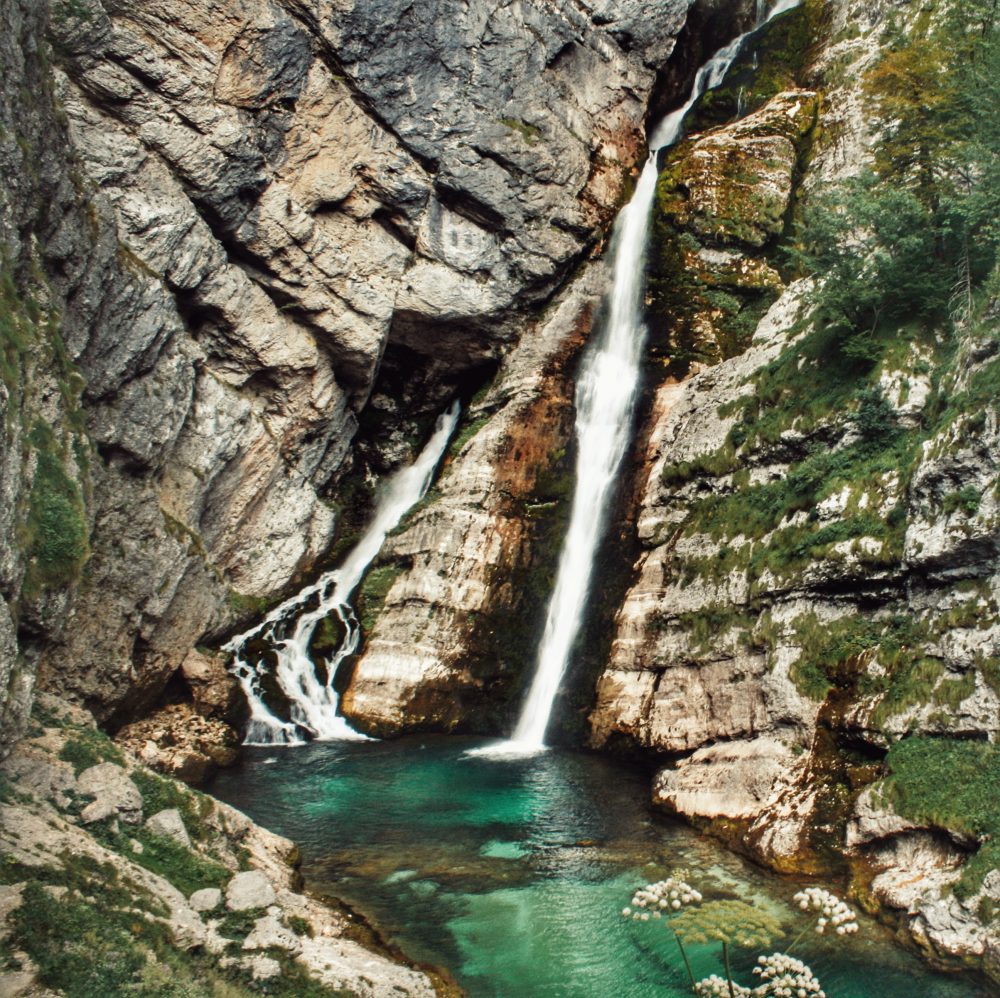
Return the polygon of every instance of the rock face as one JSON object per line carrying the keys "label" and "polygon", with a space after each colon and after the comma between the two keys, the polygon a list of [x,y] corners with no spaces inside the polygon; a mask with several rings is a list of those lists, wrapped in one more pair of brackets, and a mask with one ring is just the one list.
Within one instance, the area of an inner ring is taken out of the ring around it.
{"label": "rock face", "polygon": [[363,730],[382,735],[422,728],[496,731],[532,661],[548,584],[567,511],[571,474],[566,451],[572,432],[572,387],[567,365],[584,338],[603,283],[598,267],[588,268],[553,309],[550,317],[509,355],[485,397],[469,412],[470,424],[459,434],[427,507],[416,512],[389,544],[383,558],[400,569],[342,701],[345,716]]}
{"label": "rock face", "polygon": [[[814,58],[739,124],[710,127],[673,151],[664,164],[658,197],[657,258],[653,260],[654,349],[688,349],[682,385],[670,378],[656,388],[645,433],[635,522],[641,551],[617,618],[610,658],[598,682],[591,722],[592,745],[670,758],[654,780],[654,802],[711,828],[738,848],[780,870],[815,873],[840,867],[868,905],[896,915],[905,934],[942,966],[963,963],[994,974],[989,834],[973,834],[954,813],[920,811],[918,773],[936,773],[935,760],[947,751],[989,754],[1000,733],[996,670],[1000,568],[995,542],[998,417],[981,402],[996,357],[979,332],[964,331],[955,356],[943,357],[932,333],[900,354],[887,351],[869,368],[841,368],[824,329],[810,323],[808,281],[782,282],[772,251],[796,199],[864,165],[875,137],[855,88],[879,54],[869,35],[854,37],[854,25],[882,11],[845,2],[829,6]],[[955,406],[941,415],[932,406],[931,371]],[[900,748],[924,753],[921,763],[906,771]],[[687,306],[671,293],[668,278],[689,292]],[[793,15],[808,23],[816,8],[809,4]],[[761,170],[754,151],[768,148]],[[698,121],[713,125],[711,106]]]}
{"label": "rock face", "polygon": [[[443,993],[427,973],[405,965],[399,957],[357,943],[353,914],[299,893],[294,844],[255,826],[241,813],[160,777],[117,752],[113,744],[93,728],[89,715],[43,695],[39,726],[0,767],[5,789],[0,811],[0,833],[6,886],[0,889],[0,936],[16,959],[0,968],[0,994],[55,994],[71,985],[97,995],[164,986],[179,978],[209,989],[224,980],[228,995],[247,996],[259,993],[259,979],[281,975],[287,983],[311,994],[352,994],[373,998],[389,994],[427,998]],[[143,827],[118,825],[119,819],[138,814],[166,795],[178,806],[153,814]],[[111,801],[118,809],[95,822],[79,824],[95,794],[96,802]],[[109,758],[76,774],[70,760],[86,756]],[[156,957],[163,940],[173,945],[169,966]],[[46,932],[36,932],[34,919],[41,919]],[[229,913],[220,908],[224,890]]]}
{"label": "rock face", "polygon": [[[479,379],[533,324],[528,320],[602,236],[641,148],[646,101],[687,17],[689,0],[606,6],[565,3],[535,7],[440,3],[432,10],[272,0],[241,4],[38,4],[18,0],[5,8],[3,175],[16,178],[0,202],[5,253],[4,307],[20,324],[5,355],[3,404],[8,415],[1,479],[4,496],[0,681],[15,728],[36,674],[116,725],[147,709],[198,640],[215,638],[287,587],[326,550],[338,526],[327,496],[349,466],[364,477],[366,461],[392,465],[410,453],[400,441],[471,378]],[[40,524],[48,494],[71,514],[58,544],[44,548]],[[351,451],[359,420],[378,427],[373,449]],[[375,418],[367,404],[380,379],[388,385]],[[22,667],[14,668],[13,632],[19,630]]]}

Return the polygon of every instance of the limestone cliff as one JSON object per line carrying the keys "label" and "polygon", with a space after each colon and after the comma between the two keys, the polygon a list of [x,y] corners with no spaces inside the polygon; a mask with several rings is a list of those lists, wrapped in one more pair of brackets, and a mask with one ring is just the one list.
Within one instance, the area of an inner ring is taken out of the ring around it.
{"label": "limestone cliff", "polygon": [[[375,476],[404,459],[432,415],[456,392],[472,395],[606,229],[640,150],[647,102],[687,17],[688,0],[640,4],[470,5],[429,9],[266,0],[247,5],[56,0],[51,4],[5,3],[3,173],[14,181],[3,193],[5,401],[2,661],[13,729],[35,674],[117,726],[153,703],[196,643],[216,639],[307,573],[363,508],[336,515]],[[46,489],[70,525],[41,549]]]}

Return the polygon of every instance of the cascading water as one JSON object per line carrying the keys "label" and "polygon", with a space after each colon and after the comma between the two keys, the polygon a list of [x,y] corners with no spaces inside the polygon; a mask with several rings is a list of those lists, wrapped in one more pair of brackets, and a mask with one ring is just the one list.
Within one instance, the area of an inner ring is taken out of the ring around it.
{"label": "cascading water", "polygon": [[[298,745],[308,740],[365,739],[337,713],[339,698],[333,684],[339,665],[358,648],[360,628],[349,600],[390,532],[427,491],[457,423],[461,407],[457,401],[437,421],[435,431],[414,463],[391,476],[377,504],[372,523],[341,565],[272,611],[260,624],[230,641],[223,649],[232,654],[231,671],[237,676],[249,704],[251,713],[244,744],[250,745]],[[261,667],[251,662],[248,646],[258,641],[265,643],[276,659],[273,676],[291,705],[291,721],[282,721],[268,707],[263,698]],[[321,682],[309,653],[310,642],[318,622],[335,613],[346,631],[339,647],[325,666],[325,679]]]}
{"label": "cascading water", "polygon": [[[613,277],[609,316],[583,365],[575,396],[578,452],[575,489],[569,527],[565,538],[534,677],[524,708],[510,741],[480,751],[484,754],[528,753],[541,750],[555,699],[582,622],[586,601],[618,468],[629,444],[646,331],[643,315],[644,269],[657,176],[657,153],[681,138],[685,116],[706,91],[720,85],[751,31],[721,48],[698,72],[688,100],[659,124],[649,141],[650,155],[639,178],[633,198],[616,221],[612,237]],[[801,0],[781,0],[758,19],[757,27],[796,6]]]}

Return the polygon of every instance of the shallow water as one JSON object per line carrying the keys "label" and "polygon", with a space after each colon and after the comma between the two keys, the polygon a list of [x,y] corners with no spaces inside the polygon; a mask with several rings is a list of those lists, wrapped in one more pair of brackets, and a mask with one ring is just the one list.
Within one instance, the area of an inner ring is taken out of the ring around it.
{"label": "shallow water", "polygon": [[[633,889],[683,866],[706,897],[737,897],[769,907],[787,923],[787,939],[795,937],[803,924],[787,904],[798,884],[765,874],[681,825],[653,816],[646,807],[649,780],[639,772],[599,756],[553,750],[535,757],[490,759],[465,755],[479,740],[433,736],[386,742],[316,744],[298,748],[247,750],[240,766],[219,776],[209,790],[300,845],[308,885],[344,899],[370,917],[415,959],[448,966],[473,998],[680,998],[690,996],[674,944],[660,922],[634,923],[620,917]],[[831,998],[982,998],[990,994],[967,980],[929,973],[917,959],[893,946],[885,930],[865,921],[858,936],[840,945],[810,934],[793,952],[811,965]],[[716,951],[708,949],[693,952],[696,975],[721,972]],[[753,983],[748,972],[756,953],[736,957],[740,980]]]}

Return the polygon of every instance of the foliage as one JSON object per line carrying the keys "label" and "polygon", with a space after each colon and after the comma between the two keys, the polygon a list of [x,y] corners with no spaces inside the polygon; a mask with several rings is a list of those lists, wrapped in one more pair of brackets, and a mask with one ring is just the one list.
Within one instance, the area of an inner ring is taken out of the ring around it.
{"label": "foliage", "polygon": [[176,809],[181,813],[186,829],[195,841],[206,841],[211,833],[206,821],[213,808],[212,798],[182,786],[178,782],[164,778],[150,771],[137,769],[129,775],[139,790],[143,800],[143,809],[146,815],[150,816],[163,810]]}
{"label": "foliage", "polygon": [[370,633],[383,608],[389,591],[403,569],[397,565],[383,565],[369,570],[359,590],[358,604],[361,625],[365,633]]}
{"label": "foliage", "polygon": [[[755,989],[745,987],[734,980],[729,955],[729,946],[749,948],[769,946],[773,938],[785,935],[780,920],[766,912],[742,901],[731,899],[703,902],[702,894],[688,883],[689,871],[676,871],[672,877],[636,890],[630,906],[621,912],[625,918],[639,922],[649,922],[651,915],[672,930],[677,941],[693,993],[704,998],[763,998],[794,995],[824,998],[824,991],[808,966],[784,952],[760,957],[753,972],[762,982]],[[803,913],[817,915],[813,930],[822,935],[828,927],[839,937],[857,933],[858,925],[856,913],[837,896],[820,887],[810,887],[794,895],[794,903]],[[725,977],[715,974],[696,982],[684,943],[693,944],[721,943]],[[792,948],[812,926],[807,925],[792,943]]]}
{"label": "foliage", "polygon": [[64,457],[59,451],[52,429],[40,419],[31,432],[31,441],[35,448],[37,462],[30,494],[27,527],[28,538],[27,553],[35,581],[42,586],[61,585],[76,581],[89,554],[89,531],[86,521],[83,498],[79,487],[66,471]]}
{"label": "foliage", "polygon": [[68,729],[67,737],[60,751],[59,758],[71,764],[77,776],[86,769],[104,762],[110,762],[121,765],[125,762],[120,751],[104,733],[93,727],[73,725]]}
{"label": "foliage", "polygon": [[774,938],[784,936],[779,920],[760,909],[738,900],[721,900],[709,902],[699,907],[687,909],[672,921],[672,928],[686,944],[703,944],[717,942],[749,949],[770,946]]}
{"label": "foliage", "polygon": [[879,357],[879,327],[916,319],[931,325],[947,314],[955,278],[955,249],[943,219],[938,219],[914,192],[905,187],[883,183],[875,174],[867,173],[817,195],[804,208],[796,230],[796,239],[787,252],[793,267],[820,278],[811,296],[813,321],[836,336],[839,348],[845,356],[870,367]]}
{"label": "foliage", "polygon": [[982,493],[972,485],[964,487],[960,490],[948,494],[943,498],[942,508],[944,513],[948,515],[960,510],[969,516],[975,515],[981,506]]}
{"label": "foliage", "polygon": [[[121,831],[115,832],[104,826],[95,835],[106,845],[143,867],[167,880],[187,896],[197,890],[214,887],[222,888],[233,874],[218,863],[168,837],[155,834],[145,829],[131,829],[128,834]],[[131,839],[138,841],[142,847],[141,852],[134,849]]]}
{"label": "foliage", "polygon": [[[274,953],[281,964],[281,975],[263,988],[243,968],[222,969],[207,953],[177,948],[161,918],[167,911],[137,885],[123,882],[114,866],[93,861],[87,857],[66,857],[66,868],[20,870],[18,880],[27,880],[20,906],[9,916],[10,948],[25,952],[37,967],[41,984],[68,998],[248,998],[263,992],[281,998],[349,998],[348,993],[320,985],[286,954]],[[68,891],[57,899],[47,885],[62,887]]]}
{"label": "foliage", "polygon": [[1000,804],[993,793],[984,793],[983,788],[1000,785],[1000,747],[989,743],[948,738],[910,737],[899,742],[891,748],[887,760],[890,775],[883,783],[883,795],[899,814],[919,824],[925,824],[979,839],[981,843],[978,851],[966,864],[955,890],[960,897],[969,897],[978,890],[984,877],[989,871],[1000,868]]}
{"label": "foliage", "polygon": [[468,422],[456,435],[449,447],[448,452],[449,456],[454,457],[461,453],[467,443],[490,421],[491,415],[487,414],[476,418]]}

